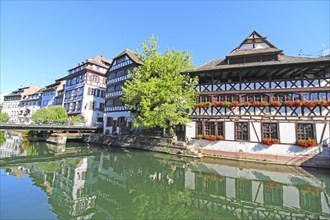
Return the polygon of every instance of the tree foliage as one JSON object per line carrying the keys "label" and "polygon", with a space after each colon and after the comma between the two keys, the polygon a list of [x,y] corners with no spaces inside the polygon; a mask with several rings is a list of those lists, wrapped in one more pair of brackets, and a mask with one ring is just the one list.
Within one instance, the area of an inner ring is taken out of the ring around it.
{"label": "tree foliage", "polygon": [[66,120],[67,116],[67,114],[65,110],[62,106],[50,106],[50,107],[38,109],[32,116],[32,120],[35,122],[38,122],[48,120]]}
{"label": "tree foliage", "polygon": [[0,123],[7,123],[9,120],[9,115],[5,112],[1,112],[0,115]]}
{"label": "tree foliage", "polygon": [[190,78],[188,74],[182,74],[180,73],[194,68],[191,59],[191,55],[185,51],[176,51],[168,48],[163,55],[157,51],[157,38],[153,36],[142,44],[142,52],[137,51],[137,56],[145,64],[135,69],[130,73],[132,80],[126,81],[123,88],[124,94],[122,99],[126,106],[136,110],[137,114],[134,125],[137,127],[152,128],[158,127],[163,128],[169,128],[179,124],[185,124],[189,122],[188,113],[188,109],[194,105],[195,99],[197,94],[194,89],[197,82],[197,78]]}

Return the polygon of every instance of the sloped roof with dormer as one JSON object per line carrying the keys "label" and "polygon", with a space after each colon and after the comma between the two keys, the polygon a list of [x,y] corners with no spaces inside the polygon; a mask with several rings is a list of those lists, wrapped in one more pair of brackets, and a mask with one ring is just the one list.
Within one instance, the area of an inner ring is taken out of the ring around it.
{"label": "sloped roof with dormer", "polygon": [[[243,40],[244,41],[240,44],[225,57],[227,58],[220,58],[212,60],[202,65],[193,71],[186,71],[189,72],[198,72],[212,70],[222,70],[235,68],[239,68],[256,67],[263,66],[286,65],[286,64],[290,65],[307,63],[324,62],[330,62],[330,57],[322,57],[316,58],[296,56],[287,56],[280,50],[260,34],[255,31],[253,31]],[[241,57],[247,56],[245,57],[260,55],[268,55],[270,54],[277,54],[277,60],[273,60],[260,62],[252,62],[238,63],[232,64],[229,59]]]}
{"label": "sloped roof with dormer", "polygon": [[126,54],[127,55],[136,63],[142,65],[143,65],[143,63],[139,58],[135,52],[131,51],[131,50],[126,48],[126,49],[119,54],[114,58],[112,59],[114,60],[121,57]]}
{"label": "sloped roof with dormer", "polygon": [[280,50],[259,33],[254,30],[243,40],[239,46],[238,46],[227,55],[227,58],[232,57],[242,56],[258,54],[268,54],[270,53],[275,54],[273,53],[279,54],[283,52],[284,51]]}

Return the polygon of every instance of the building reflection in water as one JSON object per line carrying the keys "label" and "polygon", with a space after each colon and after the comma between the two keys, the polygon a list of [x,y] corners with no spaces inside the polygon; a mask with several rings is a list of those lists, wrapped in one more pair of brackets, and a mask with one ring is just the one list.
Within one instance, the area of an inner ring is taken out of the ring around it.
{"label": "building reflection in water", "polygon": [[[67,158],[59,160],[41,163],[28,163],[24,168],[34,180],[35,184],[49,194],[49,202],[60,219],[76,218],[81,219],[137,218],[176,218],[210,219],[219,218],[256,219],[286,219],[290,218],[329,219],[330,215],[329,193],[326,189],[326,182],[300,168],[277,166],[268,166],[245,163],[241,164],[231,161],[223,161],[214,163],[214,161],[196,162],[186,159],[142,152],[134,152],[102,151],[91,156]],[[11,167],[11,173],[17,172],[18,167]]]}

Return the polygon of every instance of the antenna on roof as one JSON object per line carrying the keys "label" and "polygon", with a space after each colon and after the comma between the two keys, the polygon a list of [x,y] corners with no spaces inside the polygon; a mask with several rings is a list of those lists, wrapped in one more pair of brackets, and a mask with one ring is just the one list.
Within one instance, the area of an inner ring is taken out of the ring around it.
{"label": "antenna on roof", "polygon": [[303,50],[301,48],[298,55],[301,56],[303,55]]}

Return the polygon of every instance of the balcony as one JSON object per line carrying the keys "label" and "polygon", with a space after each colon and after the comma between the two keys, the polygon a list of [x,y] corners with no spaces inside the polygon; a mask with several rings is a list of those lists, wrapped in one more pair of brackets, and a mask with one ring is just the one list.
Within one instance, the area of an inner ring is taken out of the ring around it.
{"label": "balcony", "polygon": [[115,92],[110,92],[106,93],[105,97],[107,98],[112,97],[121,96],[125,93],[122,91],[117,91]]}

